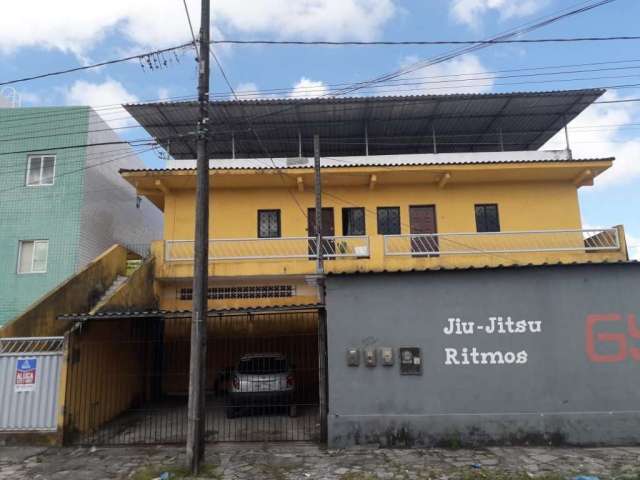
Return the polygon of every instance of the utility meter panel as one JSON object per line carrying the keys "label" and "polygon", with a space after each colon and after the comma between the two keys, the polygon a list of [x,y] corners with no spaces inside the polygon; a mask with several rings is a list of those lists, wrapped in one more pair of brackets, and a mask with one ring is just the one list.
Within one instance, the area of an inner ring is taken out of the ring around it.
{"label": "utility meter panel", "polygon": [[347,362],[348,366],[355,367],[359,366],[360,361],[360,357],[359,350],[356,348],[352,348],[347,350]]}
{"label": "utility meter panel", "polygon": [[383,367],[384,366],[393,366],[394,362],[393,348],[389,347],[380,347],[380,353]]}
{"label": "utility meter panel", "polygon": [[365,351],[365,361],[367,366],[370,367],[375,367],[377,363],[377,352],[375,348],[366,348]]}
{"label": "utility meter panel", "polygon": [[400,371],[401,375],[422,375],[422,360],[420,348],[416,347],[399,347],[400,367]]}

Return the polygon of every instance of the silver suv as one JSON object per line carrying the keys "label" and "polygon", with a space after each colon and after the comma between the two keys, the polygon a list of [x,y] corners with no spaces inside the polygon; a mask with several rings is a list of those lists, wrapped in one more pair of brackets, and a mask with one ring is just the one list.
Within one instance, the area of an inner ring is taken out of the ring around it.
{"label": "silver suv", "polygon": [[231,387],[229,393],[226,410],[227,418],[233,418],[246,409],[286,409],[291,417],[296,415],[296,406],[294,402],[295,382],[294,372],[286,357],[278,353],[254,353],[241,356],[237,366],[234,370],[231,377]]}

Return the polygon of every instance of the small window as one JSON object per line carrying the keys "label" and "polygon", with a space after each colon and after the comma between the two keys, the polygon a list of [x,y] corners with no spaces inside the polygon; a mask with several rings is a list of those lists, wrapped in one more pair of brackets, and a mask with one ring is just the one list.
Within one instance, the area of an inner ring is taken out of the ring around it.
{"label": "small window", "polygon": [[258,210],[258,238],[277,238],[281,236],[281,227],[280,210]]}
{"label": "small window", "polygon": [[401,233],[400,218],[400,207],[380,207],[377,209],[377,213],[378,235],[398,235]]}
{"label": "small window", "polygon": [[18,273],[22,274],[33,273],[46,273],[47,269],[48,245],[49,244],[48,240],[37,240],[33,241],[21,241],[19,245],[18,270]]}
{"label": "small window", "polygon": [[477,232],[500,232],[500,224],[497,204],[482,204],[475,206],[475,212]]}
{"label": "small window", "polygon": [[48,156],[29,156],[28,158],[26,186],[37,186],[54,185],[55,165],[56,156],[46,155]]}
{"label": "small window", "polygon": [[365,221],[365,213],[364,208],[343,208],[342,213],[343,235],[346,236],[357,236],[366,234]]}

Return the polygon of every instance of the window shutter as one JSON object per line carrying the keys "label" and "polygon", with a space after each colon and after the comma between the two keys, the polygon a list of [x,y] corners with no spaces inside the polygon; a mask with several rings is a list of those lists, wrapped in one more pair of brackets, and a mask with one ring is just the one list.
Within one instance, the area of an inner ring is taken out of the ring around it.
{"label": "window shutter", "polygon": [[20,243],[19,273],[31,273],[33,258],[34,242],[30,241],[25,241]]}
{"label": "window shutter", "polygon": [[27,185],[38,185],[40,182],[41,167],[42,157],[30,157],[28,162]]}

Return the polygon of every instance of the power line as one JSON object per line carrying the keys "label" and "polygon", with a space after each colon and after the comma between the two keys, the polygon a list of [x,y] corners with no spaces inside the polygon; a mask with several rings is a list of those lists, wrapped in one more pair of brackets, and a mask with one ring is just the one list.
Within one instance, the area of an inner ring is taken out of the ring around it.
{"label": "power line", "polygon": [[[463,74],[410,77],[401,80],[397,79],[382,83],[370,88],[376,88],[384,86],[398,86],[466,82],[472,82],[484,80],[498,80],[502,79],[566,75],[576,73],[583,73],[640,69],[640,65],[634,65],[633,66],[584,69],[521,74],[497,76],[492,74],[501,72],[499,71],[489,71]],[[293,91],[305,93],[323,92],[327,88],[344,86],[350,83],[342,83],[324,84],[319,87],[309,87],[299,88],[293,87],[266,89],[242,92],[239,96],[244,97],[259,96],[278,93],[287,93]],[[521,71],[536,70],[536,67],[531,69],[525,69],[503,70],[504,72],[513,71]],[[603,77],[586,77],[575,80],[585,80],[603,78]],[[218,94],[218,96],[225,96],[228,94]],[[544,68],[553,68],[551,67],[540,67],[537,69]],[[640,60],[635,60],[632,62],[640,62]],[[617,77],[604,77],[606,78],[619,78]],[[453,77],[465,77],[463,78],[451,78]],[[534,82],[524,82],[527,83],[536,83]],[[477,75],[481,76],[476,78]]]}
{"label": "power line", "polygon": [[200,54],[199,53],[199,49],[198,44],[192,23],[188,7],[186,0],[182,0],[188,23],[193,42],[194,49],[196,50],[197,57],[199,58]]}
{"label": "power line", "polygon": [[498,40],[506,40],[531,32],[535,30],[558,22],[563,19],[583,13],[613,2],[617,0],[600,0],[595,2],[591,1],[582,2],[576,6],[561,10],[557,13],[546,17],[542,17],[493,37],[487,40],[488,43],[478,44],[435,57],[436,58],[416,62],[391,73],[375,78],[375,79],[357,84],[353,88],[343,90],[342,94],[349,93],[366,87],[372,84],[378,83],[396,78],[430,66],[444,62],[465,54],[486,48],[494,42]]}
{"label": "power line", "polygon": [[[307,217],[306,213],[291,190],[287,188],[284,174],[281,170],[277,168],[275,163],[273,160],[273,156],[266,147],[258,134],[254,128],[250,120],[246,120],[249,128],[253,133],[260,146],[270,158],[272,163],[278,174],[285,188],[292,198],[305,218]],[[221,72],[223,78],[228,87],[236,99],[239,100],[239,99],[231,83],[224,70],[220,61],[211,48],[210,52],[214,60]]]}
{"label": "power line", "polygon": [[[484,40],[454,41],[428,41],[432,42],[441,42],[441,44],[470,44],[472,49],[503,43],[530,43],[553,42],[584,41],[625,40],[635,40],[640,38],[632,36],[606,37],[586,37],[543,39],[515,39],[509,38],[517,35],[521,35],[571,16],[581,13],[618,0],[600,0],[594,3],[584,2],[588,5],[568,11],[562,9],[560,14],[519,30],[515,30],[496,37]],[[189,22],[192,35],[192,41],[178,45],[105,61],[88,65],[30,76],[12,80],[0,82],[0,86],[4,86],[86,70],[133,60],[139,60],[151,56],[193,47],[195,37],[187,7],[186,12]],[[261,42],[277,43],[277,41],[266,41],[214,40],[211,44],[230,42],[240,43]],[[368,42],[351,42],[355,44],[365,44]],[[335,42],[335,44],[348,44],[348,42]],[[302,44],[298,40],[291,44]],[[468,52],[464,50],[454,56]],[[379,42],[384,44],[389,42]],[[331,42],[323,42],[329,44]]]}
{"label": "power line", "polygon": [[[128,115],[119,117],[113,117],[113,115],[122,115],[122,104],[112,104],[114,105],[94,106],[70,106],[34,107],[18,109],[5,109],[2,116],[0,115],[0,126],[5,130],[10,130],[13,125],[20,125],[33,119],[38,119],[38,122],[30,122],[28,126],[43,125],[49,125],[51,120],[64,118],[73,115],[78,115],[87,111],[92,111],[99,115],[103,120],[107,121],[132,118]],[[156,99],[138,103],[138,105],[151,104],[155,104],[163,101],[168,102],[172,101],[179,102],[192,100],[195,97],[189,96],[177,96],[164,99]]]}
{"label": "power line", "polygon": [[[388,81],[415,71],[444,62],[465,54],[488,47],[492,43],[487,43],[475,45],[448,53],[431,59],[417,62],[396,71],[366,81],[356,82],[338,92],[328,92],[318,98],[345,95],[368,87],[377,83]],[[502,40],[511,38],[515,36],[522,35],[572,16],[589,11],[593,9],[613,2],[618,0],[601,0],[597,1],[589,0],[580,3],[571,7],[560,10],[554,14],[539,18],[491,38],[488,40]],[[296,105],[290,105],[266,114],[253,115],[251,119],[264,118],[286,112],[294,109]]]}
{"label": "power line", "polygon": [[179,45],[133,55],[127,57],[123,57],[83,66],[57,71],[45,73],[2,82],[0,82],[0,86],[10,85],[28,81],[77,72],[114,64],[120,63],[132,60],[140,60],[152,56],[175,51],[191,47],[193,43],[189,42]]}
{"label": "power line", "polygon": [[[84,162],[85,164],[81,167],[77,169],[68,171],[61,174],[55,176],[56,179],[58,179],[69,175],[114,162],[115,161],[120,160],[127,157],[136,156],[141,153],[145,153],[152,150],[152,148],[137,152],[127,152],[124,154],[110,159],[102,162],[95,163],[88,165]],[[12,191],[21,189],[26,187],[23,185],[17,185],[19,186],[12,187],[5,189],[0,190],[0,194]]]}
{"label": "power line", "polygon": [[326,46],[418,46],[441,45],[466,45],[489,44],[538,43],[558,43],[581,42],[616,41],[640,40],[640,36],[628,36],[582,37],[565,37],[530,39],[481,40],[444,40],[390,41],[320,41],[282,40],[238,40],[236,39],[216,40],[210,43],[214,44],[253,45]]}

